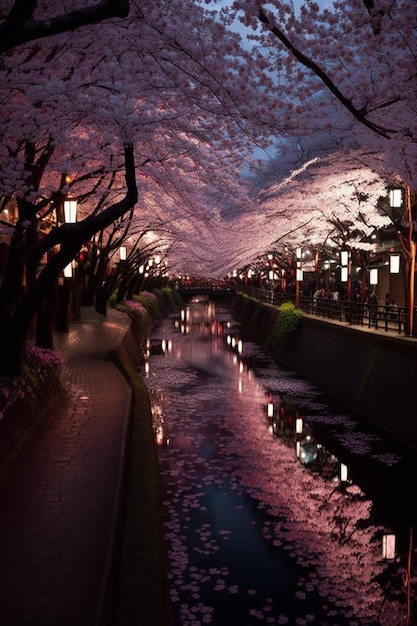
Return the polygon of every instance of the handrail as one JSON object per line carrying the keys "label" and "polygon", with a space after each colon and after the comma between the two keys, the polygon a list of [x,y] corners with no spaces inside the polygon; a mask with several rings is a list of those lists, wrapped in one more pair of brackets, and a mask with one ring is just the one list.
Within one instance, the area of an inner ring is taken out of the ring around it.
{"label": "handrail", "polygon": [[[335,300],[331,298],[299,295],[298,308],[310,315],[346,323],[351,326],[358,326],[394,332],[407,336],[408,322],[408,312],[407,307],[392,305],[382,305],[370,304],[364,301]],[[276,292],[260,288],[245,286],[239,286],[239,290],[261,302],[279,306],[284,302],[289,302],[295,303],[295,294]],[[417,307],[414,307],[414,318],[417,319]]]}

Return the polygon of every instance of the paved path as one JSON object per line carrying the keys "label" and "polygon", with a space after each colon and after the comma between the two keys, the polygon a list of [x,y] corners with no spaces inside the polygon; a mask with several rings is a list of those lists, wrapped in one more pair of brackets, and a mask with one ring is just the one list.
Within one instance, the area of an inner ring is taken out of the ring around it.
{"label": "paved path", "polygon": [[125,437],[131,400],[131,390],[109,356],[110,351],[119,345],[128,327],[128,321],[119,311],[109,310],[107,318],[97,315],[93,310],[82,308],[82,321],[72,323],[70,333],[56,334],[55,350],[64,358],[63,378],[70,391],[69,404],[65,406],[44,425],[27,451],[20,457],[0,495],[0,626],[92,626],[96,624],[109,561],[109,551],[120,480]]}

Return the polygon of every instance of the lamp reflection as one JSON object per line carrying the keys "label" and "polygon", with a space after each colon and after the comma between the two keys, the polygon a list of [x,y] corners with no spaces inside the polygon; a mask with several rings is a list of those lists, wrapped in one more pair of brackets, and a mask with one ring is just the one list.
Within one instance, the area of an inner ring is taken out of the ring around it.
{"label": "lamp reflection", "polygon": [[382,556],[384,560],[390,561],[395,559],[396,553],[396,538],[395,534],[388,530],[383,533],[382,539]]}
{"label": "lamp reflection", "polygon": [[348,482],[348,474],[349,474],[347,465],[343,464],[345,463],[340,463],[340,481],[343,482]]}
{"label": "lamp reflection", "polygon": [[164,442],[164,433],[162,425],[159,425],[155,430],[155,437],[157,445],[162,445]]}

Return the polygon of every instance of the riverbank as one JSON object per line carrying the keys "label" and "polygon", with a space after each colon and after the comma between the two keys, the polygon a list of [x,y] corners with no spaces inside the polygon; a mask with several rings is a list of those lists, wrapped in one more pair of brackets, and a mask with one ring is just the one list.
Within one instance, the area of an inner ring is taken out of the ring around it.
{"label": "riverbank", "polygon": [[243,294],[238,294],[233,301],[233,314],[248,334],[281,363],[301,374],[342,402],[353,412],[366,419],[398,441],[399,445],[417,450],[417,425],[415,419],[417,400],[417,386],[415,382],[415,366],[417,355],[417,341],[363,331],[359,328],[302,315],[300,322],[287,343],[279,343],[276,336],[276,325],[279,313],[278,308],[257,301]]}
{"label": "riverbank", "polygon": [[167,568],[161,502],[161,492],[158,460],[152,421],[152,414],[148,393],[141,374],[144,345],[154,323],[180,306],[181,302],[173,291],[157,292],[158,310],[148,310],[148,314],[135,317],[133,312],[131,326],[113,357],[132,388],[132,410],[127,440],[127,451],[124,470],[123,491],[118,520],[118,528],[114,544],[112,572],[107,591],[107,604],[100,626],[169,626],[171,619],[167,580]]}

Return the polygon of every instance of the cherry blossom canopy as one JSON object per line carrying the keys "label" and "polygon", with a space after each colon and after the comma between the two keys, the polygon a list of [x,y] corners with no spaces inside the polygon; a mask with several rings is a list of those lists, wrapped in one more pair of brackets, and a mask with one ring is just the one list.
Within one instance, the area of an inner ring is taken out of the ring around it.
{"label": "cherry blossom canopy", "polygon": [[[139,237],[156,242],[171,271],[221,277],[281,245],[319,244],[328,236],[335,218],[352,223],[365,236],[388,221],[377,205],[391,184],[407,185],[416,192],[416,14],[413,0],[385,1],[343,0],[333,3],[299,2],[297,6],[276,0],[264,4],[256,0],[229,2],[186,0],[100,3],[96,0],[63,0],[59,3],[38,1],[33,21],[28,21],[16,41],[3,43],[0,94],[3,113],[0,122],[0,209],[6,210],[22,195],[45,207],[69,195],[78,199],[81,216],[95,215],[124,194],[123,146],[129,141],[134,147],[139,199],[129,223],[126,244],[131,247]],[[100,5],[119,6],[109,17],[64,31],[61,16]],[[22,3],[3,2],[3,15]],[[35,168],[28,177],[28,149]],[[31,28],[37,29],[33,40],[27,34]]]}

